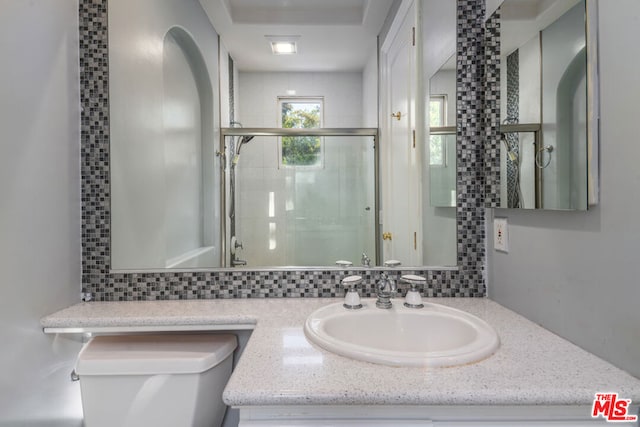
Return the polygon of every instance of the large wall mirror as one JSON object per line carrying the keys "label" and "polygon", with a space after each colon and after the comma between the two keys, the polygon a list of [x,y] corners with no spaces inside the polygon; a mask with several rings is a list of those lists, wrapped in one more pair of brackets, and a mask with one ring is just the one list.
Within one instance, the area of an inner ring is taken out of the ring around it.
{"label": "large wall mirror", "polygon": [[[379,145],[377,96],[378,86],[377,35],[394,1],[376,2],[376,8],[365,7],[366,2],[351,2],[331,32],[339,33],[351,22],[376,21],[380,24],[351,53],[354,58],[366,53],[370,57],[360,65],[334,72],[329,56],[316,70],[278,69],[233,60],[233,50],[243,37],[236,35],[226,46],[224,36],[228,24],[215,18],[220,7],[229,7],[235,21],[243,23],[249,47],[251,32],[264,31],[256,23],[257,15],[240,2],[216,0],[187,1],[157,0],[110,0],[108,5],[111,186],[111,270],[143,270],[209,268],[335,267],[337,260],[380,267],[391,256],[383,251],[383,228],[378,216],[381,209],[393,209],[393,203],[381,204],[380,193],[406,195],[406,187],[393,187],[393,181],[378,178]],[[416,95],[418,136],[424,141],[418,148],[421,177],[416,192],[419,209],[412,213],[420,224],[404,244],[419,251],[419,258],[398,259],[404,267],[456,266],[456,198],[455,95],[456,1],[417,1],[409,3],[423,12],[415,14],[419,40],[418,88],[433,89],[433,96]],[[352,129],[343,132],[291,135],[261,135],[256,130],[278,128]],[[422,111],[440,98],[440,116],[430,125]],[[376,9],[379,16],[357,15],[358,6],[364,15]],[[299,39],[301,55],[305,50],[304,35]],[[265,32],[259,34],[266,50]],[[313,19],[322,20],[324,15],[315,14]]]}
{"label": "large wall mirror", "polygon": [[597,202],[598,159],[597,100],[597,67],[595,2],[579,0],[504,0],[491,20],[499,16],[500,86],[499,94],[500,106],[500,208],[567,210],[584,210]]}

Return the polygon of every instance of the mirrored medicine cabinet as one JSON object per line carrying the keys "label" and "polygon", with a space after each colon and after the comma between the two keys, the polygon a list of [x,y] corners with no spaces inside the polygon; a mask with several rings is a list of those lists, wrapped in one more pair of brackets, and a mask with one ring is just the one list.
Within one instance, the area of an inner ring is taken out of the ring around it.
{"label": "mirrored medicine cabinet", "polygon": [[[501,208],[563,210],[584,210],[598,202],[598,103],[596,2],[585,0],[527,1],[505,0],[489,19],[500,20],[493,25],[498,28],[499,76],[499,110],[499,123],[493,123],[499,130],[499,196]],[[489,62],[486,67],[494,67],[497,62]]]}

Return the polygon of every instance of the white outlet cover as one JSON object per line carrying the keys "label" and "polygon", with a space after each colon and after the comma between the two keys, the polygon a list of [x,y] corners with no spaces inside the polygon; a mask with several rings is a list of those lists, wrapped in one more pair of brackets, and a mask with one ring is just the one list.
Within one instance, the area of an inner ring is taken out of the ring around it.
{"label": "white outlet cover", "polygon": [[507,218],[494,218],[494,249],[506,253],[509,249],[508,244],[509,240],[508,233],[508,225]]}

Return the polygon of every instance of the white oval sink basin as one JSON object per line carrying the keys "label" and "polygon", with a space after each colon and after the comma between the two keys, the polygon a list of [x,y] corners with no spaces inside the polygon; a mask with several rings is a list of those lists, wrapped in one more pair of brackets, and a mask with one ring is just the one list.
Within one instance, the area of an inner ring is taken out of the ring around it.
{"label": "white oval sink basin", "polygon": [[499,346],[499,338],[494,329],[482,319],[463,311],[437,304],[425,303],[425,307],[421,309],[405,308],[401,300],[395,300],[391,309],[377,309],[374,300],[364,300],[362,309],[354,310],[346,310],[339,302],[321,308],[312,313],[305,322],[304,331],[309,340],[328,351],[354,359],[393,366],[417,366],[440,367],[453,366],[477,362],[492,355]]}

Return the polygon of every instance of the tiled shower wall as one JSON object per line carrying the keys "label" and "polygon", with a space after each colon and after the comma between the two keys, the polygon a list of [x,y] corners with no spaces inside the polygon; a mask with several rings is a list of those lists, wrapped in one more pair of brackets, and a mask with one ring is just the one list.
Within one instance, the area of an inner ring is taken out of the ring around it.
{"label": "tiled shower wall", "polygon": [[[356,271],[365,278],[361,295],[374,295],[373,286],[380,269],[323,270],[237,271],[222,270],[183,272],[178,271],[156,272],[111,272],[110,267],[110,198],[107,0],[79,0],[81,100],[82,104],[81,125],[82,269],[82,293],[90,293],[94,299],[103,301],[177,299],[268,297],[328,297],[344,295],[339,283],[341,278]],[[485,203],[483,111],[483,32],[484,0],[458,0],[457,85],[457,125],[459,130],[457,138],[457,253],[458,270],[390,270],[391,277],[410,273],[425,275],[428,280],[425,296],[455,296],[480,297],[486,294],[484,269],[485,255]]]}

